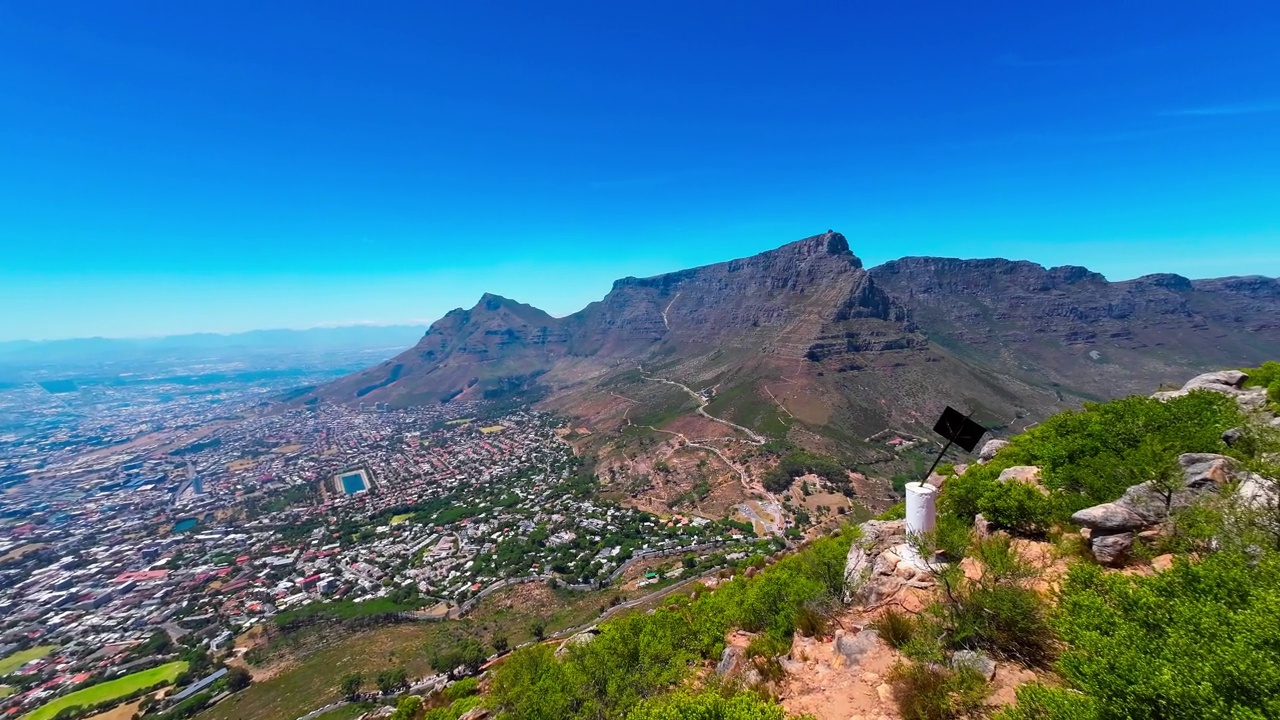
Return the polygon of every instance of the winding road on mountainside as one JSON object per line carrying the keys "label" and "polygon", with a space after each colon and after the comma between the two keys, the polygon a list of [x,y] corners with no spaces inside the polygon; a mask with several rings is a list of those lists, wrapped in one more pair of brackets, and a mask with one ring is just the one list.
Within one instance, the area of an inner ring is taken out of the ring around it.
{"label": "winding road on mountainside", "polygon": [[[759,523],[769,535],[784,535],[786,524],[781,502],[761,484],[750,477],[746,470],[731,461],[720,449],[691,439],[681,433],[645,426],[654,431],[677,436],[689,446],[698,448],[714,453],[723,462],[738,474],[744,490],[759,496],[758,509],[750,501],[734,506],[753,524]],[[641,366],[636,366],[644,379],[667,384],[680,388],[698,403],[697,412],[705,418],[740,431],[748,436],[750,445],[763,445],[767,440],[751,429],[712,415],[705,411],[708,400],[682,383],[648,375]]]}

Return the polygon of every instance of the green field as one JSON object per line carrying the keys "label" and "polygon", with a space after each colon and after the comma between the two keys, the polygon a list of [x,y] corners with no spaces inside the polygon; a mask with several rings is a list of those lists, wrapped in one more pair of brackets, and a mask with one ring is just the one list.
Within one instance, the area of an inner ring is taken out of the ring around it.
{"label": "green field", "polygon": [[413,517],[413,513],[407,513],[393,516],[390,520],[390,525],[397,525],[407,521],[408,520]]}
{"label": "green field", "polygon": [[10,686],[0,685],[0,699],[6,698],[13,694],[14,691]]}
{"label": "green field", "polygon": [[94,685],[58,698],[37,708],[23,717],[22,720],[49,720],[66,708],[93,705],[114,699],[125,697],[136,691],[164,682],[172,682],[187,669],[188,663],[184,661],[177,661]]}
{"label": "green field", "polygon": [[0,676],[9,674],[17,670],[30,661],[47,656],[56,649],[56,646],[37,646],[32,648],[16,652],[0,660]]}
{"label": "green field", "polygon": [[444,424],[448,425],[465,425],[473,422],[475,418],[468,418],[464,419],[458,419],[449,421]]}

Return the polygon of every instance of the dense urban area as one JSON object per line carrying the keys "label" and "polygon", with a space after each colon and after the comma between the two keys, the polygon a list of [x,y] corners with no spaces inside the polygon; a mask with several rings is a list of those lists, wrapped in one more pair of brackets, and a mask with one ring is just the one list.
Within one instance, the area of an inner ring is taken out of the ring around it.
{"label": "dense urban area", "polygon": [[283,386],[259,381],[192,390],[189,385],[160,383],[75,387],[30,382],[0,392],[0,415],[12,420],[0,433],[2,535],[0,549],[0,708],[8,715],[34,718],[84,716],[98,699],[79,696],[122,682],[122,691],[101,695],[106,704],[174,680],[182,689],[150,709],[159,716],[181,717],[238,689],[242,671],[227,673],[236,638],[257,626],[278,633],[329,620],[445,622],[466,614],[484,595],[533,579],[582,593],[610,586],[630,564],[652,557],[678,556],[674,565],[638,581],[639,588],[743,559],[759,541],[748,524],[678,514],[664,519],[597,499],[595,480],[563,437],[568,431],[557,418],[515,407],[501,412],[480,404],[454,403],[412,409],[279,403]]}

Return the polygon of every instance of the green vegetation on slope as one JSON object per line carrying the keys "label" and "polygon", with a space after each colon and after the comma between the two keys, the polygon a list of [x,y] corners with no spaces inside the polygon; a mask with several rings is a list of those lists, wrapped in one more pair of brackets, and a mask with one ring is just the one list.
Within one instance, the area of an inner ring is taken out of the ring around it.
{"label": "green vegetation on slope", "polygon": [[600,625],[600,635],[589,643],[573,647],[560,659],[549,645],[521,648],[495,670],[489,701],[511,720],[535,720],[555,718],[627,718],[634,708],[638,718],[771,717],[759,714],[716,715],[714,698],[694,698],[686,704],[640,704],[681,685],[699,663],[720,657],[727,632],[735,627],[762,634],[772,647],[786,647],[797,629],[812,635],[825,630],[827,616],[843,595],[845,558],[854,533],[846,531],[842,536],[818,540],[806,550],[782,560],[751,579],[739,578],[693,599],[679,595],[651,614],[624,616]]}
{"label": "green vegetation on slope", "polygon": [[1247,387],[1266,387],[1268,391],[1268,400],[1273,410],[1280,411],[1280,362],[1269,361],[1256,368],[1246,368],[1242,370],[1250,376],[1244,385]]}
{"label": "green vegetation on slope", "polygon": [[23,720],[49,720],[65,709],[77,707],[89,707],[125,698],[145,689],[171,683],[187,670],[189,664],[184,661],[176,661],[94,685],[65,695],[37,708],[23,717]]}
{"label": "green vegetation on slope", "polygon": [[[1223,431],[1240,425],[1244,420],[1233,399],[1218,393],[1201,391],[1163,402],[1142,397],[1132,397],[1099,404],[1087,403],[1082,410],[1061,412],[1016,438],[987,465],[970,467],[965,474],[948,482],[942,497],[942,511],[970,521],[978,512],[997,526],[1026,534],[1042,534],[1054,524],[1065,521],[1074,511],[1118,498],[1126,488],[1147,479],[1153,458],[1174,459],[1182,453],[1225,452],[1221,437]],[[1003,469],[1026,464],[1042,467],[1041,484],[1052,492],[1046,495],[1027,483],[997,481]]]}
{"label": "green vegetation on slope", "polygon": [[1018,706],[1004,714],[1006,720],[1102,720],[1108,718],[1130,718],[1134,720],[1221,718],[1280,718],[1280,625],[1275,608],[1280,604],[1280,553],[1255,549],[1230,548],[1193,562],[1181,558],[1172,569],[1151,578],[1104,572],[1095,566],[1077,564],[1070,572],[1062,594],[1057,628],[1067,647],[1056,667],[1069,686],[1065,689],[1033,685],[1020,689]]}

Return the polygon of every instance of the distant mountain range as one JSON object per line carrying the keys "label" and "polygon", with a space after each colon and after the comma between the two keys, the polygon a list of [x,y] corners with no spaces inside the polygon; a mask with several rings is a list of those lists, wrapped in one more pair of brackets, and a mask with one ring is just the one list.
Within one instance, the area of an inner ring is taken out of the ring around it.
{"label": "distant mountain range", "polygon": [[227,334],[204,333],[148,338],[120,339],[102,337],[45,341],[0,341],[0,364],[54,364],[128,361],[134,359],[154,359],[158,357],[197,358],[213,353],[219,356],[287,352],[324,352],[338,350],[401,348],[416,342],[424,333],[425,327],[408,325],[366,326],[361,325],[300,330],[279,329]]}
{"label": "distant mountain range", "polygon": [[1280,280],[1263,277],[1194,280],[1160,274],[1114,283],[1082,267],[1046,268],[1024,261],[906,258],[866,270],[841,234],[829,231],[755,256],[652,277],[619,279],[604,299],[564,318],[488,293],[472,309],[454,309],[434,324],[414,347],[399,356],[321,388],[317,395],[336,402],[380,401],[402,406],[467,398],[523,396],[578,417],[597,428],[620,427],[641,417],[658,426],[697,409],[686,393],[658,378],[714,394],[717,414],[760,432],[850,448],[885,428],[925,431],[945,404],[968,409],[992,428],[1022,425],[1082,400],[1148,392],[1206,369],[1251,365],[1280,357]]}

